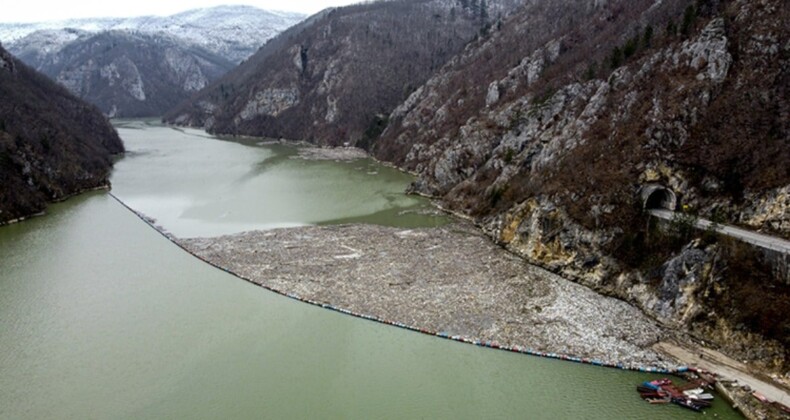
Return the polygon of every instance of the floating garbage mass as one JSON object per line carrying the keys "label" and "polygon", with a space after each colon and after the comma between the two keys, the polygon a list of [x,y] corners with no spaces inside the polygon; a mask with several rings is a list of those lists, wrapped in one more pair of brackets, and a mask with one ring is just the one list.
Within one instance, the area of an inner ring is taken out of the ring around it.
{"label": "floating garbage mass", "polygon": [[198,259],[220,270],[270,291],[292,299],[348,315],[428,335],[489,348],[554,359],[624,370],[671,375],[680,374],[686,372],[697,372],[697,369],[684,366],[670,369],[665,368],[628,365],[585,358],[551,352],[544,352],[516,345],[511,346],[501,344],[496,341],[484,341],[463,336],[453,335],[440,331],[432,331],[427,329],[404,324],[400,322],[384,319],[369,315],[355,312],[326,303],[304,298],[296,294],[285,292],[269,286],[257,283],[252,280],[232,271],[196,254],[183,246],[162,228],[156,225],[154,221],[130,207],[110,192],[109,195],[164,237],[177,246]]}

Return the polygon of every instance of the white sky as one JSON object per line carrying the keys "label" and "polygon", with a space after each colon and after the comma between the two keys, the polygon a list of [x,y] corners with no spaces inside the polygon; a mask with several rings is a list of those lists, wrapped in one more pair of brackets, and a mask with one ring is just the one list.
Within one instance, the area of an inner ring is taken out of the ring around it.
{"label": "white sky", "polygon": [[0,22],[35,22],[90,17],[124,17],[148,15],[158,15],[162,16],[174,14],[186,10],[228,4],[245,4],[268,10],[291,11],[312,14],[330,6],[340,6],[359,2],[360,0],[238,0],[117,0],[79,1],[57,0],[7,0],[0,8]]}

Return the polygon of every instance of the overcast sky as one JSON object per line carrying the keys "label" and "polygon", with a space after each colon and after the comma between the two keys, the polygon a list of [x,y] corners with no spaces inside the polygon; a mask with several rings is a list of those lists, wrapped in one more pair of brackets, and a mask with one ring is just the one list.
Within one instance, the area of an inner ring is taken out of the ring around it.
{"label": "overcast sky", "polygon": [[8,0],[0,9],[0,22],[32,22],[89,17],[120,17],[150,15],[168,15],[191,9],[227,4],[246,4],[269,10],[292,11],[308,14],[312,14],[330,6],[340,6],[359,2],[361,0],[290,0],[286,1],[264,0],[129,0],[122,1],[114,0],[86,1],[48,0]]}

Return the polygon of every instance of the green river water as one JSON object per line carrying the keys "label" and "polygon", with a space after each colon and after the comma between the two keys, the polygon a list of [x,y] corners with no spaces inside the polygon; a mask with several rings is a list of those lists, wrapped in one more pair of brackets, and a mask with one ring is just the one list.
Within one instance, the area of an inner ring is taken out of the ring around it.
{"label": "green river water", "polygon": [[[636,383],[657,376],[525,356],[442,340],[347,316],[281,297],[210,267],[180,250],[103,192],[95,192],[50,207],[47,215],[0,229],[0,419],[99,419],[336,418],[340,419],[485,418],[590,418],[657,419],[694,418],[700,415],[675,406],[649,406],[634,391]],[[296,160],[292,149],[218,140],[196,130],[183,131],[128,121],[118,129],[130,152],[116,164],[113,180],[115,194],[178,236],[216,235],[258,228],[353,221],[419,226],[443,223],[440,217],[421,215],[430,206],[423,200],[401,194],[411,177],[366,160],[345,163]],[[738,418],[734,411],[720,400],[705,417]]]}

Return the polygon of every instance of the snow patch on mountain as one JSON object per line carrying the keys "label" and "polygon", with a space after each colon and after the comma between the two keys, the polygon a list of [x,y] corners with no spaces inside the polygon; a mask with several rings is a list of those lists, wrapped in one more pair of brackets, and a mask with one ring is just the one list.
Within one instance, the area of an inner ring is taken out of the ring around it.
{"label": "snow patch on mountain", "polygon": [[9,50],[34,49],[43,54],[57,51],[65,45],[85,33],[94,33],[112,30],[122,30],[149,34],[166,33],[219,54],[236,63],[241,62],[252,54],[269,39],[282,31],[304,19],[305,15],[294,13],[268,11],[249,6],[219,6],[210,8],[196,9],[165,17],[149,16],[126,18],[102,18],[80,19],[34,23],[0,23],[0,42],[8,44]]}
{"label": "snow patch on mountain", "polygon": [[209,81],[202,71],[200,66],[194,57],[186,54],[179,50],[174,48],[170,48],[165,51],[165,59],[168,65],[173,71],[184,90],[188,92],[195,92],[208,85]]}

